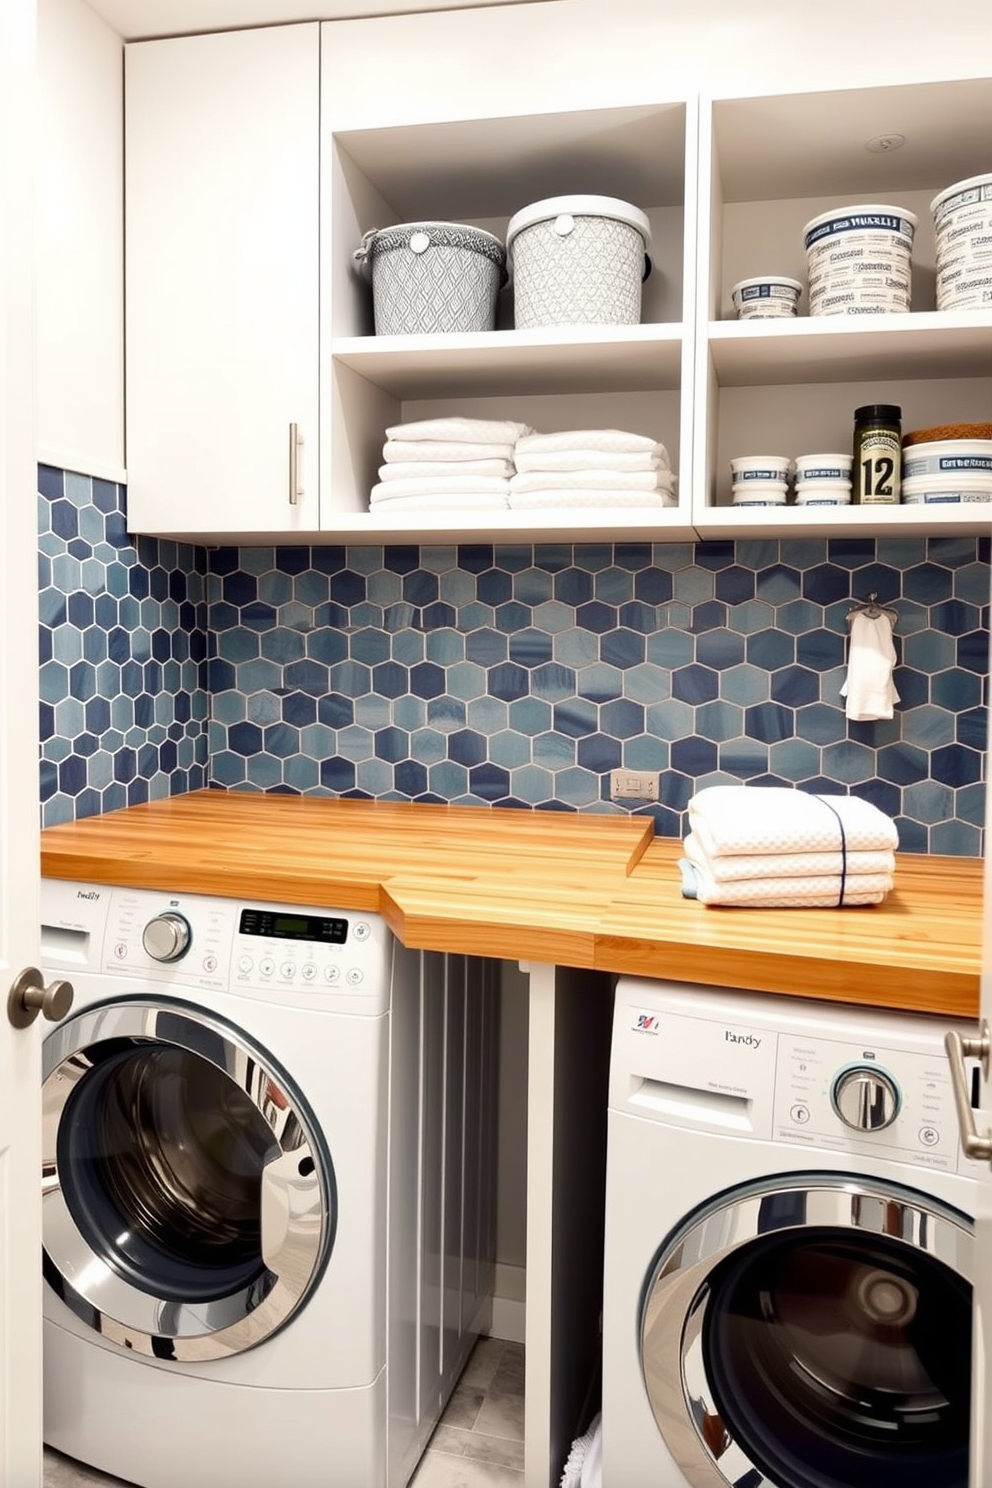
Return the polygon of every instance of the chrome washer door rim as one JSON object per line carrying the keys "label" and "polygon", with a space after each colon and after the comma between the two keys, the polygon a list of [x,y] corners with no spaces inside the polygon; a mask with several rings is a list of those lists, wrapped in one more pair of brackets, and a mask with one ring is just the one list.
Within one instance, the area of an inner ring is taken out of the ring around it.
{"label": "chrome washer door rim", "polygon": [[[130,998],[92,1006],[52,1031],[43,1047],[43,1147],[42,1172],[44,1265],[47,1282],[76,1314],[102,1336],[140,1355],[181,1361],[217,1359],[240,1353],[274,1334],[297,1311],[322,1273],[332,1243],[336,1209],[333,1169],[309,1110],[285,1076],[241,1031],[189,1004],[166,999]],[[59,1128],[68,1103],[96,1064],[89,1051],[110,1041],[142,1048],[174,1048],[202,1058],[222,1073],[253,1106],[271,1134],[275,1156],[262,1169],[260,1197],[261,1250],[258,1280],[221,1297],[185,1302],[137,1287],[93,1248],[78,1226],[66,1200],[58,1165]]]}
{"label": "chrome washer door rim", "polygon": [[940,1262],[969,1285],[972,1279],[974,1243],[971,1221],[959,1212],[907,1186],[841,1173],[807,1173],[781,1175],[726,1191],[689,1217],[662,1245],[647,1275],[638,1318],[638,1347],[643,1382],[658,1430],[692,1488],[722,1488],[743,1481],[751,1488],[779,1488],[779,1479],[768,1476],[734,1435],[718,1404],[707,1372],[703,1335],[711,1293],[709,1280],[723,1261],[751,1242],[791,1231],[833,1230],[842,1235],[893,1235],[901,1243]]}

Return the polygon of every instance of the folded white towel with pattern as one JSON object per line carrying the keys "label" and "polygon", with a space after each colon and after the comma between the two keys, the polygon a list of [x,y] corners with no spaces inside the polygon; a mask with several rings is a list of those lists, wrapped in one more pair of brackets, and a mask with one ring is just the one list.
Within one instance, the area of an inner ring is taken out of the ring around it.
{"label": "folded white towel with pattern", "polygon": [[507,458],[451,461],[399,461],[381,466],[378,472],[380,481],[391,481],[411,477],[427,477],[431,476],[450,477],[498,476],[508,479],[514,472],[513,462]]}
{"label": "folded white towel with pattern", "polygon": [[410,422],[388,427],[385,432],[388,440],[417,441],[446,441],[462,443],[516,443],[519,438],[533,433],[529,426],[515,421],[476,419],[453,416]]}
{"label": "folded white towel with pattern", "polygon": [[506,498],[493,494],[471,493],[434,493],[430,495],[408,496],[392,500],[371,500],[370,513],[388,517],[406,511],[461,511],[468,515],[478,511],[501,510],[505,512],[507,508]]}
{"label": "folded white towel with pattern", "polygon": [[514,446],[509,442],[500,442],[471,444],[447,441],[388,439],[383,447],[383,458],[386,463],[405,461],[438,462],[461,462],[467,459],[512,459]]}
{"label": "folded white towel with pattern", "polygon": [[595,450],[603,452],[648,452],[664,457],[667,464],[667,453],[663,444],[650,437],[627,431],[612,429],[594,429],[590,430],[570,430],[539,434],[532,431],[518,436],[517,447],[521,453],[545,452],[567,450]]}
{"label": "folded white towel with pattern", "polygon": [[554,471],[516,473],[510,479],[511,492],[581,489],[625,491],[644,491],[661,490],[670,492],[674,491],[674,478],[670,471],[613,471],[605,468],[570,472]]}
{"label": "folded white towel with pattern", "polygon": [[690,832],[683,841],[683,851],[691,863],[705,868],[715,881],[722,884],[760,878],[766,874],[778,877],[795,876],[800,878],[839,874],[845,863],[848,876],[855,879],[860,875],[891,875],[895,868],[895,855],[891,850],[851,851],[844,856],[840,849],[822,852],[791,852],[760,854],[720,854],[709,858],[701,847],[694,833]]}
{"label": "folded white towel with pattern", "polygon": [[539,471],[576,471],[600,469],[607,465],[611,470],[636,471],[669,469],[669,460],[663,446],[656,447],[660,454],[653,451],[607,451],[592,449],[522,452],[518,443],[514,453],[515,468],[520,472]]}
{"label": "folded white towel with pattern", "polygon": [[487,476],[465,477],[457,476],[408,478],[378,483],[372,487],[370,500],[393,500],[405,497],[452,493],[501,495],[505,498],[508,493],[508,481],[504,478]]}
{"label": "folded white towel with pattern", "polygon": [[512,508],[529,509],[547,507],[563,508],[628,507],[674,507],[678,504],[675,496],[663,491],[640,491],[609,489],[543,489],[535,491],[510,491],[509,503]]}
{"label": "folded white towel with pattern", "polygon": [[853,907],[880,903],[892,886],[891,875],[860,875],[854,880],[837,875],[818,877],[775,877],[741,880],[731,883],[720,883],[702,866],[684,859],[679,864],[683,877],[683,895],[707,905],[778,908]]}
{"label": "folded white towel with pattern", "polygon": [[701,850],[710,860],[719,854],[770,854],[843,850],[848,852],[898,849],[898,834],[894,822],[873,804],[858,797],[841,795],[820,795],[787,787],[711,786],[698,791],[688,802],[688,822]]}

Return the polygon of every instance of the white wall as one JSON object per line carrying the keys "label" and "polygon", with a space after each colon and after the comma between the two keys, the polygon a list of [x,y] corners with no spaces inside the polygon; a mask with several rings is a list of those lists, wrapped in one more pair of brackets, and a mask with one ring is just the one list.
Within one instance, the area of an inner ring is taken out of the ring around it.
{"label": "white wall", "polygon": [[37,341],[38,454],[40,461],[116,480],[124,477],[122,166],[123,67],[121,38],[81,0],[41,0],[39,7],[39,165],[37,189]]}

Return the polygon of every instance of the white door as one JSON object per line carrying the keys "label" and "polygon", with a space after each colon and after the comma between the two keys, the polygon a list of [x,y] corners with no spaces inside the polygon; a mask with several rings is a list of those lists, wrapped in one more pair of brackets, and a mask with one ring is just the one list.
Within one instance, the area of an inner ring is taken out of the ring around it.
{"label": "white door", "polygon": [[36,580],[36,486],[34,444],[32,116],[35,57],[35,0],[6,0],[0,7],[0,1488],[32,1488],[41,1481],[41,1309],[39,1143],[40,1114],[40,1032],[37,1024],[16,1032],[7,1016],[8,987],[24,966],[37,966],[37,862],[38,858]]}

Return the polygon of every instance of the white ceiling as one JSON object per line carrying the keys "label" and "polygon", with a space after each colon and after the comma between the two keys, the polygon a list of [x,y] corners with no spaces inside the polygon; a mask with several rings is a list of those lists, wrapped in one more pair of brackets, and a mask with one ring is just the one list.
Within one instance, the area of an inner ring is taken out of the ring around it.
{"label": "white ceiling", "polygon": [[523,0],[308,0],[225,0],[86,0],[90,7],[126,40],[218,31],[263,25],[315,20],[331,20],[457,9],[471,9],[503,4],[523,3]]}

